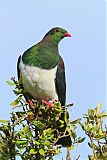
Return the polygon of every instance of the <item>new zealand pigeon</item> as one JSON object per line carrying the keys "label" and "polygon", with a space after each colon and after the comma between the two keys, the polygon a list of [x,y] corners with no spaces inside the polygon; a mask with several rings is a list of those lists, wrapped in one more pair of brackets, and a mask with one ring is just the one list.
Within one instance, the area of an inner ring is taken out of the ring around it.
{"label": "new zealand pigeon", "polygon": [[65,37],[71,37],[71,34],[70,34],[65,30],[61,28],[57,27],[52,29],[43,37],[43,38],[40,42],[28,49],[23,53],[23,55],[18,58],[17,68],[18,72],[18,78],[19,80],[21,76],[23,88],[26,93],[25,97],[28,99],[32,99],[31,98],[35,99],[39,101],[44,100],[48,101],[51,100],[58,100],[60,101],[62,106],[66,105],[65,104],[66,96],[66,88],[65,73],[65,69],[63,60],[58,51],[58,45],[61,40]]}
{"label": "new zealand pigeon", "polygon": [[[18,58],[17,68],[18,72],[18,79],[20,79],[21,77],[22,82],[22,86],[26,94],[24,95],[27,100],[31,99],[35,99],[40,102],[43,100],[49,101],[50,100],[58,100],[60,101],[62,106],[66,105],[65,104],[66,96],[66,88],[65,73],[65,69],[63,60],[58,51],[58,45],[61,40],[65,37],[71,37],[71,35],[65,30],[61,28],[57,27],[52,29],[43,37],[43,38],[40,42],[30,48],[23,53],[23,55]],[[56,144],[61,144],[63,147],[70,146],[72,143],[70,136],[67,136],[63,138],[60,138]],[[65,130],[66,126],[62,129]]]}

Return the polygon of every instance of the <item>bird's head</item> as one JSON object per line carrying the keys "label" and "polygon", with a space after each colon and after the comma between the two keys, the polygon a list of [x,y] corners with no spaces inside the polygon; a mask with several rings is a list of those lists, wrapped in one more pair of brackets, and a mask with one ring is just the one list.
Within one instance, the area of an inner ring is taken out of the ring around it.
{"label": "bird's head", "polygon": [[65,29],[57,27],[53,28],[44,36],[44,38],[49,37],[54,44],[58,44],[64,37],[71,37],[71,33],[70,35]]}

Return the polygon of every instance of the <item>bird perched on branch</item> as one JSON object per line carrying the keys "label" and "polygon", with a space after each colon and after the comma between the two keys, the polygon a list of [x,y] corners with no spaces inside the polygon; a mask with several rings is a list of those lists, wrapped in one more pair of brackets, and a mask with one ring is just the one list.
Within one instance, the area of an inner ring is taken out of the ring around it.
{"label": "bird perched on branch", "polygon": [[58,51],[58,45],[61,40],[65,37],[71,37],[71,34],[70,34],[65,30],[61,28],[57,27],[52,29],[43,37],[43,38],[40,42],[28,49],[23,53],[23,55],[18,58],[17,68],[18,72],[18,78],[19,80],[21,76],[23,88],[26,93],[25,97],[28,99],[35,99],[39,101],[44,100],[48,101],[51,100],[58,100],[60,101],[62,106],[66,105],[65,104],[66,96],[66,86],[65,73],[65,69],[63,60]]}
{"label": "bird perched on branch", "polygon": [[[22,86],[25,92],[24,96],[27,100],[34,99],[35,99],[40,102],[43,100],[49,101],[50,100],[59,100],[62,106],[66,105],[65,104],[66,98],[66,87],[65,70],[64,63],[62,58],[59,53],[58,49],[58,45],[61,40],[65,37],[71,37],[71,33],[70,35],[66,30],[62,28],[57,27],[52,29],[43,37],[43,38],[40,42],[25,51],[22,56],[20,55],[18,59],[17,67],[18,75],[18,79],[21,79],[22,83]],[[62,144],[64,146],[71,144],[71,140],[69,136],[64,139],[61,138],[58,143]]]}

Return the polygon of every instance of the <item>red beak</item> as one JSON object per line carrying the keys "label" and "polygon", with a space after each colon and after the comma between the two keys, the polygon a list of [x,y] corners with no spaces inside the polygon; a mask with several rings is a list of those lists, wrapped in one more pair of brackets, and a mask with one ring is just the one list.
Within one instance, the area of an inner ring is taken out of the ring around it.
{"label": "red beak", "polygon": [[64,36],[67,37],[71,37],[72,35],[68,33],[65,33]]}

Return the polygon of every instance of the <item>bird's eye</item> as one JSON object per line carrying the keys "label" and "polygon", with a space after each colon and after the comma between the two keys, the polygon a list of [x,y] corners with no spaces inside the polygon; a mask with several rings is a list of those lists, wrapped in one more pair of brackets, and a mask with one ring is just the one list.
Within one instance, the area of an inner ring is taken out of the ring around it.
{"label": "bird's eye", "polygon": [[56,29],[55,32],[59,32],[59,29]]}

